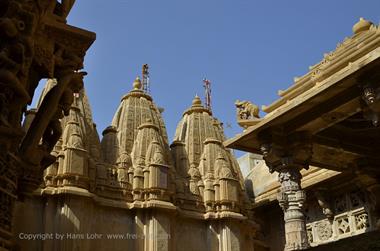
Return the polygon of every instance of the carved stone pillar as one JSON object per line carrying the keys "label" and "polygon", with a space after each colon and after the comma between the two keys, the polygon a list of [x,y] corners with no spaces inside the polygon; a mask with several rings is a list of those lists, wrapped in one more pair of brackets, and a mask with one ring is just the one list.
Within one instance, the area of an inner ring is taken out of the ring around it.
{"label": "carved stone pillar", "polygon": [[280,170],[279,171],[279,181],[281,184],[281,190],[279,193],[277,198],[282,209],[284,213],[285,229],[286,241],[285,250],[298,250],[308,248],[307,235],[305,224],[305,218],[302,209],[306,198],[304,190],[301,189],[300,183],[301,179],[301,175],[298,169],[285,168]]}
{"label": "carved stone pillar", "polygon": [[310,139],[310,135],[305,132],[298,132],[290,135],[286,135],[272,131],[268,132],[263,132],[260,136],[260,140],[262,145],[261,150],[262,150],[264,159],[271,172],[278,171],[278,176],[281,187],[278,197],[279,203],[284,212],[285,232],[285,236],[286,242],[284,250],[301,250],[309,247],[305,223],[305,219],[303,211],[303,205],[306,199],[305,193],[300,186],[301,178],[300,169],[307,168],[312,154],[312,145]]}

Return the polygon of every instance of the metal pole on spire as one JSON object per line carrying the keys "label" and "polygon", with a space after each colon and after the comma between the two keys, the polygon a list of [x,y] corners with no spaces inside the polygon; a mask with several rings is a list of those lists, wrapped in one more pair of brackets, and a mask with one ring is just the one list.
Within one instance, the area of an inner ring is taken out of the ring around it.
{"label": "metal pole on spire", "polygon": [[205,107],[211,111],[212,110],[211,107],[211,81],[205,78],[203,80],[203,86],[205,89]]}
{"label": "metal pole on spire", "polygon": [[149,68],[148,64],[144,64],[142,67],[142,81],[143,91],[147,93],[150,93],[150,89],[149,76]]}

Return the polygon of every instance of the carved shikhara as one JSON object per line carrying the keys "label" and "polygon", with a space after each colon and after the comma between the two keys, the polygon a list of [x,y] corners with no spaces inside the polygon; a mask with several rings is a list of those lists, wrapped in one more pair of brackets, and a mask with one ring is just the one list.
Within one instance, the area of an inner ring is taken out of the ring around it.
{"label": "carved shikhara", "polygon": [[[173,233],[172,239],[189,237],[170,229],[184,229],[196,226],[211,236],[215,236],[216,241],[208,244],[193,241],[191,245],[200,246],[199,251],[206,245],[218,245],[228,251],[248,250],[252,249],[253,241],[257,236],[258,226],[254,221],[249,201],[244,189],[244,182],[237,162],[233,154],[221,144],[225,138],[221,124],[202,104],[199,97],[195,97],[190,107],[184,113],[178,125],[173,143],[169,146],[166,131],[161,112],[150,95],[143,91],[140,80],[136,79],[133,84],[133,89],[123,97],[110,126],[103,131],[103,138],[100,143],[92,118],[90,108],[84,89],[75,95],[67,117],[61,119],[63,133],[51,152],[57,160],[45,170],[43,182],[38,192],[49,201],[50,205],[64,200],[64,212],[58,217],[69,218],[73,213],[77,216],[76,220],[86,227],[87,217],[107,217],[114,212],[120,212],[120,218],[133,217],[133,225],[128,225],[121,221],[107,222],[103,225],[93,221],[88,229],[118,226],[125,231],[141,231],[140,235],[163,236],[167,239],[153,238],[142,238],[132,242],[137,244],[141,242],[148,243],[141,246],[141,250],[153,250],[160,245],[160,251],[172,250],[173,241],[167,238]],[[84,244],[85,242],[68,241],[66,244],[56,241],[53,245],[69,247]],[[79,202],[84,201],[89,204],[77,209],[74,205],[67,205],[76,197]],[[60,224],[58,219],[47,223],[62,231],[70,231]],[[25,120],[25,129],[31,124],[35,111],[31,110]],[[53,80],[49,80],[42,96],[57,83]],[[95,242],[90,242],[91,250],[98,248]],[[179,224],[178,221],[189,221],[185,224]],[[19,224],[18,230],[25,228]],[[47,212],[45,217],[51,219]],[[155,221],[160,217],[160,222]]]}
{"label": "carved shikhara", "polygon": [[353,191],[337,194],[329,197],[329,201],[331,201],[332,209],[335,213],[333,217],[329,219],[326,216],[323,212],[323,208],[319,207],[317,201],[313,200],[308,203],[308,207],[305,209],[306,213],[306,224],[310,246],[315,246],[364,233],[375,229],[375,224],[373,215],[371,215],[371,203],[368,199],[368,194],[360,190],[353,190]]}
{"label": "carved shikhara", "polygon": [[[217,247],[230,243],[233,238],[245,243],[248,237],[250,248],[257,235],[258,226],[254,221],[249,201],[245,190],[243,178],[236,160],[230,150],[225,148],[222,143],[225,138],[221,124],[202,103],[199,97],[195,97],[191,105],[184,113],[177,127],[173,142],[170,146],[161,112],[150,95],[143,91],[140,79],[136,79],[133,84],[133,89],[123,97],[110,126],[103,131],[103,138],[100,143],[92,118],[90,108],[84,89],[76,95],[69,111],[69,115],[61,120],[63,134],[53,149],[52,155],[56,156],[56,161],[45,170],[43,183],[38,192],[55,202],[54,194],[63,194],[69,198],[79,195],[80,200],[86,198],[90,205],[76,210],[90,214],[89,206],[96,210],[106,208],[102,215],[107,215],[111,212],[122,210],[125,217],[133,215],[137,223],[127,230],[134,231],[141,226],[143,234],[155,235],[161,231],[169,231],[173,228],[181,228],[176,221],[190,221],[189,228],[194,223],[202,226],[203,231],[210,231],[209,235],[218,235],[218,241],[209,244]],[[165,225],[156,229],[153,223],[157,214]],[[166,240],[155,240],[165,246],[163,250],[168,250],[173,242]],[[34,114],[33,109],[26,118],[25,127],[29,126]],[[242,247],[230,245],[229,251],[246,250]],[[55,80],[49,80],[46,89],[52,88],[55,84]],[[77,219],[85,225],[86,218],[82,216]],[[156,250],[150,244],[142,250]],[[59,223],[52,223],[60,229]],[[69,217],[65,212],[61,217]],[[44,89],[43,95],[49,91]],[[164,232],[169,235],[174,232]]]}

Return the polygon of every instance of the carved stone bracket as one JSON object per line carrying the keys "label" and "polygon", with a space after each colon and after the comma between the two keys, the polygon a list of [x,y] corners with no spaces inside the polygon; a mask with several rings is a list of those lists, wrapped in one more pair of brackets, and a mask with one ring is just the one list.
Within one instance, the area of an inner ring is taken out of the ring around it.
{"label": "carved stone bracket", "polygon": [[269,168],[270,172],[278,172],[279,183],[281,184],[281,189],[277,198],[284,213],[285,229],[286,242],[285,246],[285,250],[301,250],[309,247],[305,223],[305,217],[303,213],[303,206],[306,199],[306,194],[301,188],[301,180],[302,176],[300,170],[308,167],[312,154],[312,146],[310,136],[307,132],[297,132],[290,135],[285,135],[274,130],[263,132],[259,138],[262,145],[261,149],[263,153],[263,157],[266,163]]}
{"label": "carved stone bracket", "polygon": [[362,100],[361,104],[364,116],[366,119],[370,120],[375,127],[379,126],[380,122],[380,88],[373,83],[375,82],[368,81],[361,85],[362,96]]}
{"label": "carved stone bracket", "polygon": [[296,132],[290,135],[286,135],[277,131],[271,130],[269,131],[264,131],[259,135],[259,139],[261,143],[261,150],[263,154],[263,157],[271,173],[275,171],[279,172],[281,169],[294,168],[300,170],[304,168],[308,169],[310,160],[312,155],[312,150],[311,135],[306,132]]}

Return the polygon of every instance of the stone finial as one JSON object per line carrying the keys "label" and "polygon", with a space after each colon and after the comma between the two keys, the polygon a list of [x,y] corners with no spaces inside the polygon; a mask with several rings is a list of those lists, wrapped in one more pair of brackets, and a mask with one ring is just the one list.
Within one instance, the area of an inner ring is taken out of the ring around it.
{"label": "stone finial", "polygon": [[191,107],[184,112],[184,114],[190,114],[195,112],[196,113],[201,113],[205,112],[211,115],[211,111],[203,106],[202,102],[199,96],[197,95],[195,95],[194,99],[193,99]]}
{"label": "stone finial", "polygon": [[357,23],[353,26],[353,33],[356,34],[357,34],[364,31],[369,30],[369,29],[373,23],[361,17]]}
{"label": "stone finial", "polygon": [[140,78],[137,76],[133,83],[133,88],[136,90],[140,90],[142,86],[142,84]]}
{"label": "stone finial", "polygon": [[192,107],[197,107],[202,106],[202,103],[200,97],[197,95],[196,95],[193,100],[192,103]]}

